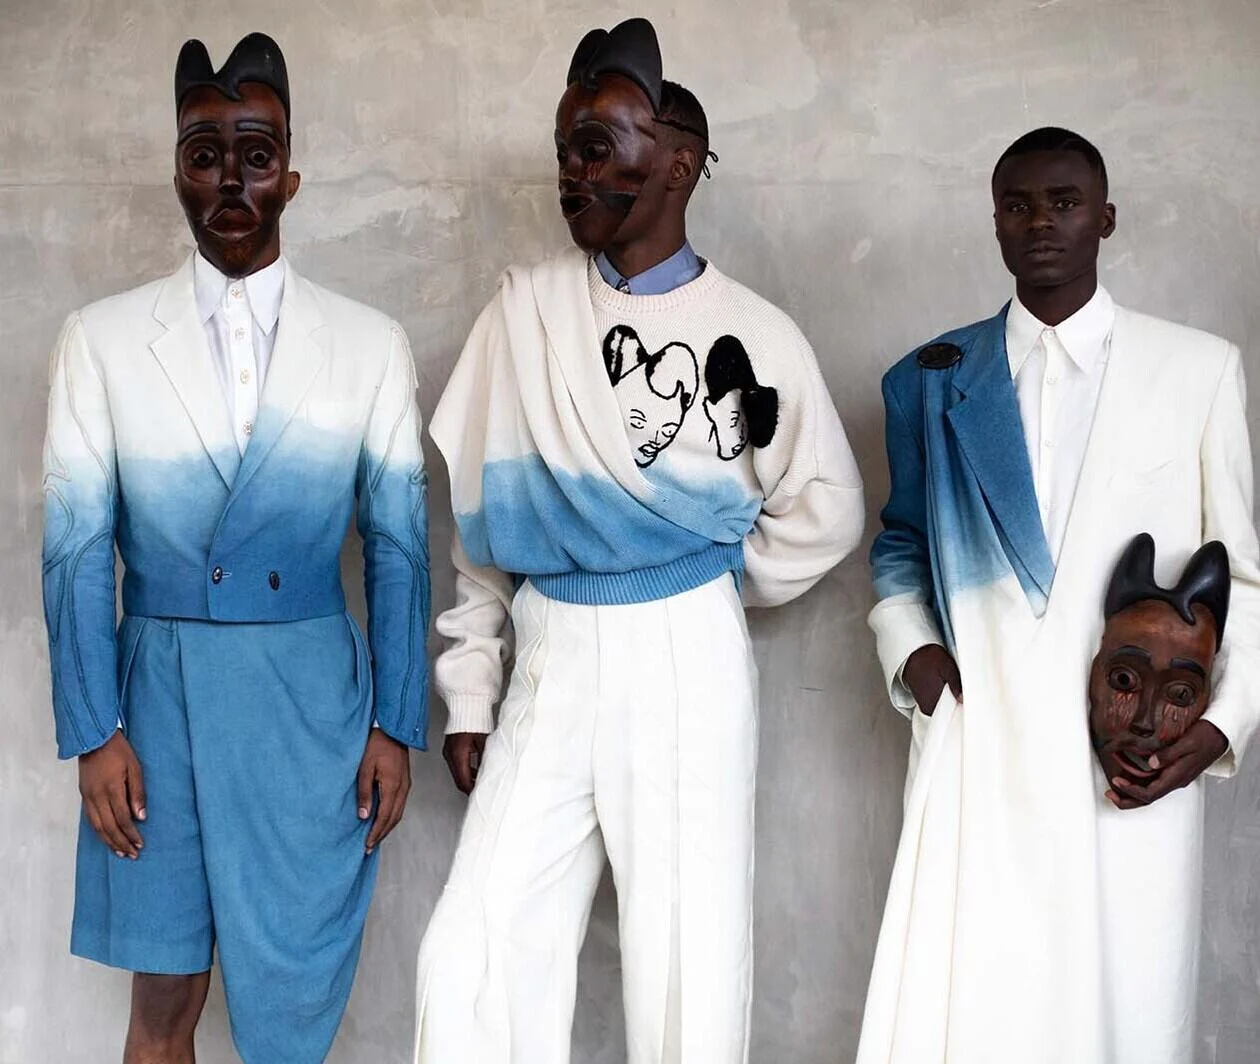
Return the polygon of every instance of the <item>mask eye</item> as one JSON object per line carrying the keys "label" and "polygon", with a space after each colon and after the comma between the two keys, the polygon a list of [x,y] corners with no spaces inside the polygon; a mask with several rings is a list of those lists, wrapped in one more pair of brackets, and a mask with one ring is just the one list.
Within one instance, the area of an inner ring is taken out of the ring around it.
{"label": "mask eye", "polygon": [[272,156],[270,152],[265,149],[259,148],[250,148],[245,155],[245,162],[253,169],[264,169],[268,167],[272,160]]}
{"label": "mask eye", "polygon": [[1192,685],[1182,682],[1178,682],[1169,685],[1166,689],[1165,694],[1166,700],[1171,704],[1183,708],[1192,705],[1196,699],[1197,693]]}
{"label": "mask eye", "polygon": [[1130,693],[1137,690],[1140,686],[1140,681],[1135,672],[1131,669],[1124,667],[1119,667],[1111,670],[1108,676],[1108,683],[1112,689],[1122,693]]}
{"label": "mask eye", "polygon": [[192,147],[185,155],[186,164],[195,169],[209,169],[218,162],[218,153],[208,145],[203,144]]}
{"label": "mask eye", "polygon": [[581,158],[585,163],[605,162],[611,155],[611,147],[607,142],[600,140],[591,140],[581,146]]}

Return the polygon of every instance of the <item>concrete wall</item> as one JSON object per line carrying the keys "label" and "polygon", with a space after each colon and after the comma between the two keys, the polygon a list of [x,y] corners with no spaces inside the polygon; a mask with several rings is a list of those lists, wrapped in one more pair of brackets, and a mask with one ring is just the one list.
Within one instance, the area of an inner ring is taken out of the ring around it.
{"label": "concrete wall", "polygon": [[[992,236],[986,177],[999,150],[1024,129],[1053,121],[1093,136],[1109,160],[1120,229],[1105,248],[1104,280],[1120,302],[1225,334],[1244,346],[1252,379],[1260,381],[1260,131],[1260,9],[1253,0],[698,0],[588,5],[556,0],[314,0],[300,5],[273,0],[0,0],[0,846],[0,1064],[76,1064],[117,1059],[127,1016],[128,978],[67,956],[77,799],[75,766],[55,762],[39,594],[40,476],[47,352],[70,309],[174,269],[190,244],[172,189],[172,63],[184,37],[201,35],[218,61],[243,32],[264,28],[285,45],[293,78],[295,161],[306,180],[286,219],[287,254],[311,278],[377,305],[405,323],[417,356],[425,415],[431,411],[465,334],[507,262],[536,259],[567,239],[557,208],[550,125],[570,52],[581,31],[635,12],[652,15],[662,33],[666,70],[707,100],[720,162],[694,202],[691,236],[700,252],[792,313],[813,342],[860,459],[873,511],[886,493],[878,376],[902,351],[939,329],[992,312],[1010,291]],[[866,566],[854,557],[799,603],[752,620],[764,684],[758,864],[754,1064],[834,1064],[851,1059],[897,829],[908,730],[883,701],[864,617],[871,601]],[[406,822],[388,843],[356,988],[333,1061],[402,1062],[411,1040],[414,948],[446,874],[462,806],[437,753],[414,758],[416,784]],[[1199,1062],[1237,1064],[1260,1060],[1260,774],[1252,763],[1234,783],[1210,788]],[[584,956],[574,1059],[581,1064],[622,1062],[614,897],[605,885]],[[203,1064],[234,1060],[217,987],[200,1034]],[[445,559],[449,532],[443,472],[434,470],[433,558]],[[450,566],[437,562],[435,605],[451,601]],[[445,714],[435,710],[431,737],[439,744]]]}

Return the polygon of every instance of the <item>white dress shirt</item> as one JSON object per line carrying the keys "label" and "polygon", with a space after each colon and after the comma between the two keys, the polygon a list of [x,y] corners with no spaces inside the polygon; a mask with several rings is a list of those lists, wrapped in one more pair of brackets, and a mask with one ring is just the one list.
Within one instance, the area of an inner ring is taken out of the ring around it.
{"label": "white dress shirt", "polygon": [[1054,563],[1058,563],[1109,356],[1111,336],[1115,319],[1115,304],[1101,285],[1083,308],[1053,328],[1044,325],[1015,297],[1011,303],[1006,322],[1006,349],[1017,396],[1043,526]]}
{"label": "white dress shirt", "polygon": [[243,455],[252,434],[264,383],[274,345],[286,273],[285,259],[281,256],[272,264],[242,279],[229,279],[198,252],[194,256],[194,286],[198,310],[221,383],[238,448]]}

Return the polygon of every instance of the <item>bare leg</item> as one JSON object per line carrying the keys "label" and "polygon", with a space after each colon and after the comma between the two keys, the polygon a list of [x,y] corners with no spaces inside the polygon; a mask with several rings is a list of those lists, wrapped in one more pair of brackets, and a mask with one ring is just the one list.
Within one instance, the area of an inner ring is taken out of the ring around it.
{"label": "bare leg", "polygon": [[191,975],[163,975],[136,973],[133,982],[130,1022],[122,1064],[194,1064],[194,1033],[207,996],[210,972]]}

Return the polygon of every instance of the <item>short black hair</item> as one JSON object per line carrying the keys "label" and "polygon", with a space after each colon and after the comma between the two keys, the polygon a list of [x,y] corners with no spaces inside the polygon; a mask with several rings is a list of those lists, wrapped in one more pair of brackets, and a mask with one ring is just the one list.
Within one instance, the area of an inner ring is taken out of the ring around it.
{"label": "short black hair", "polygon": [[657,120],[674,128],[698,137],[707,148],[709,141],[709,131],[706,113],[698,98],[689,90],[676,82],[666,80],[662,81],[662,92],[661,105],[657,114]]}
{"label": "short black hair", "polygon": [[1002,153],[994,167],[990,182],[996,182],[998,173],[1005,162],[1011,158],[1046,151],[1070,151],[1081,155],[1101,179],[1104,199],[1108,196],[1108,177],[1104,159],[1096,147],[1083,136],[1065,128],[1048,126],[1033,130],[1021,136]]}

